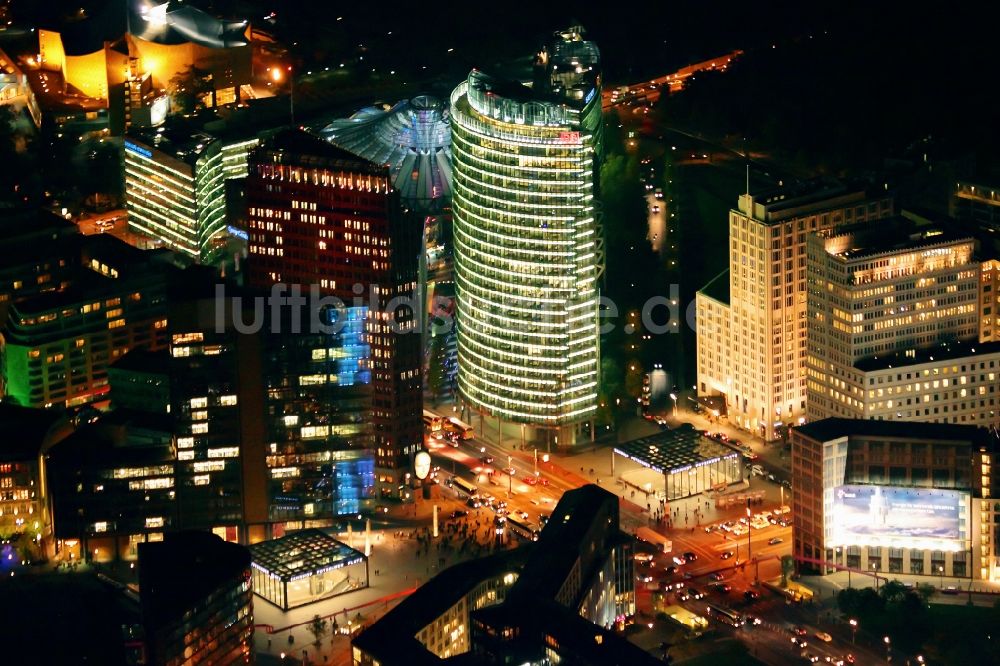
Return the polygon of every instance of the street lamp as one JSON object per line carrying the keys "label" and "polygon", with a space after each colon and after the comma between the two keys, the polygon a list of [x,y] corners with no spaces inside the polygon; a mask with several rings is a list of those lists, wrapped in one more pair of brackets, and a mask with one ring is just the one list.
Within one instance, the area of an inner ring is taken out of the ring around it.
{"label": "street lamp", "polygon": [[856,640],[856,634],[858,623],[857,619],[849,619],[849,623],[852,629],[852,644],[855,644]]}
{"label": "street lamp", "polygon": [[944,588],[943,583],[943,579],[944,567],[939,565],[938,569],[941,581],[941,589],[943,590]]}
{"label": "street lamp", "polygon": [[677,418],[678,413],[677,402],[677,395],[674,393],[670,393],[669,396],[673,401],[673,418]]}
{"label": "street lamp", "polygon": [[877,563],[874,562],[870,565],[873,572],[873,575],[875,582],[876,593],[878,590],[878,583],[879,585]]}
{"label": "street lamp", "polygon": [[508,466],[507,470],[509,482],[508,494],[508,498],[512,497],[512,479],[513,473],[512,460],[512,456],[508,456]]}
{"label": "street lamp", "polygon": [[884,642],[886,646],[886,654],[887,662],[891,662],[891,644],[890,637],[886,636],[884,638]]}

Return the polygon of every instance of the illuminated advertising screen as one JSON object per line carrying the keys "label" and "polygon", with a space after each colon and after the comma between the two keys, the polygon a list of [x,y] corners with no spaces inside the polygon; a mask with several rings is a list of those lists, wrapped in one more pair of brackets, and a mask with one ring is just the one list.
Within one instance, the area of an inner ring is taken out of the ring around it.
{"label": "illuminated advertising screen", "polygon": [[832,515],[831,514],[833,546],[885,546],[903,548],[927,548],[941,550],[963,550],[967,527],[967,511],[969,494],[962,491],[922,488],[864,485],[844,485],[835,488]]}

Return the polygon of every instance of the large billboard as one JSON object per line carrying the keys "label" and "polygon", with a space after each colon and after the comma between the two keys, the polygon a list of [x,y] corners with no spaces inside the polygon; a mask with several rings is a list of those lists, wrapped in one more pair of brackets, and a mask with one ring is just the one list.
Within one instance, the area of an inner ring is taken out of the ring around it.
{"label": "large billboard", "polygon": [[964,541],[967,537],[969,494],[962,491],[920,488],[868,485],[844,485],[835,488],[830,523],[832,527],[832,546],[883,546],[957,551],[965,549]]}

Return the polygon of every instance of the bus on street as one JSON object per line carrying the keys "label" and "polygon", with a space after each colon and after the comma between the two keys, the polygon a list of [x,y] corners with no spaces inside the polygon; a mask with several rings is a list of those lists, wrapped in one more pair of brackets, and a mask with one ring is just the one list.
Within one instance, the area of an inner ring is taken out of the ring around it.
{"label": "bus on street", "polygon": [[537,541],[539,537],[539,530],[529,523],[513,516],[507,516],[507,523],[512,533],[523,539],[533,541]]}
{"label": "bus on street", "polygon": [[737,628],[745,624],[742,616],[730,609],[712,604],[707,604],[707,616],[716,620]]}
{"label": "bus on street", "polygon": [[448,417],[444,424],[446,428],[458,434],[461,439],[466,440],[474,438],[474,431],[473,427],[454,417]]}
{"label": "bus on street", "polygon": [[478,493],[478,489],[476,485],[457,476],[454,476],[451,480],[451,486],[458,491],[460,495],[467,499],[470,498]]}
{"label": "bus on street", "polygon": [[425,428],[432,432],[440,431],[443,427],[443,418],[425,409],[423,412],[423,419]]}

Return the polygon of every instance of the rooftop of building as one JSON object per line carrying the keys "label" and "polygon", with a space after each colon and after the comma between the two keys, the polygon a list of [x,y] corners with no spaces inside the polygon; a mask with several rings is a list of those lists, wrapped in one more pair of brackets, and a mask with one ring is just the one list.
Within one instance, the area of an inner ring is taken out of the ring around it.
{"label": "rooftop of building", "polygon": [[348,118],[335,120],[320,131],[323,138],[372,162],[388,166],[403,200],[413,204],[426,206],[435,201],[445,201],[451,196],[451,134],[448,110],[442,100],[426,95],[421,95],[411,99],[398,102],[390,108],[378,107],[365,107]]}
{"label": "rooftop of building", "polygon": [[387,663],[405,663],[420,666],[424,664],[438,664],[442,661],[423,646],[415,637],[418,632],[439,617],[484,580],[520,570],[532,546],[527,546],[460,563],[446,569],[426,582],[378,621],[366,629],[353,640],[353,645]]}
{"label": "rooftop of building", "polygon": [[[746,195],[740,195],[739,210],[745,214],[752,213],[753,218],[763,222],[776,223],[790,219],[844,206],[850,203],[866,201],[869,193],[867,184],[855,184],[824,177],[805,180],[794,180],[763,188],[750,192],[750,198],[753,203],[753,211],[746,210]],[[891,196],[887,193],[881,193],[879,198]]]}
{"label": "rooftop of building", "polygon": [[160,625],[180,620],[182,616],[224,585],[233,585],[244,574],[248,575],[251,562],[250,552],[246,547],[225,541],[210,532],[186,531],[166,534],[163,541],[144,543],[138,545],[140,596],[144,619],[148,624]]}
{"label": "rooftop of building", "polygon": [[149,148],[160,152],[167,156],[193,166],[209,146],[216,142],[217,138],[199,128],[193,128],[186,122],[169,122],[154,128],[143,128],[133,127],[125,136],[126,149],[143,154],[144,149]]}
{"label": "rooftop of building", "polygon": [[251,160],[256,153],[283,153],[288,155],[288,161],[306,166],[324,167],[374,175],[388,176],[388,166],[375,163],[368,159],[331,143],[312,133],[298,128],[286,128],[272,135],[252,152]]}
{"label": "rooftop of building", "polygon": [[615,446],[615,452],[659,473],[674,473],[724,458],[741,455],[732,449],[704,435],[698,430],[682,428],[664,431]]}
{"label": "rooftop of building", "polygon": [[824,235],[829,240],[840,239],[849,243],[832,251],[828,251],[828,255],[844,263],[848,263],[880,256],[963,243],[975,243],[975,238],[971,235],[942,226],[928,226],[918,229],[912,219],[902,216],[879,219],[875,224],[867,223],[838,227]]}
{"label": "rooftop of building", "polygon": [[[552,511],[550,518],[541,532],[537,546],[525,566],[517,582],[508,595],[510,601],[540,598],[555,598],[580,556],[581,542],[592,526],[594,517],[606,503],[613,502],[617,508],[617,496],[592,483],[565,493]],[[581,572],[584,576],[590,572]]]}
{"label": "rooftop of building", "polygon": [[362,562],[368,558],[363,553],[347,545],[318,529],[304,529],[279,538],[254,544],[249,547],[253,562],[253,566],[286,582]]}
{"label": "rooftop of building", "polygon": [[730,269],[726,268],[706,284],[699,292],[700,293],[721,303],[730,304]]}
{"label": "rooftop of building", "polygon": [[121,296],[124,292],[135,288],[137,280],[147,280],[149,275],[141,276],[137,275],[123,276],[118,279],[103,275],[88,268],[78,267],[68,286],[64,289],[33,295],[13,303],[10,309],[11,317],[28,317],[96,301],[106,297]]}
{"label": "rooftop of building", "polygon": [[979,442],[990,438],[989,430],[971,425],[900,421],[891,421],[864,419],[852,419],[833,417],[794,427],[795,431],[813,440],[823,442],[847,436],[869,436],[896,438],[910,438],[924,440],[961,441]]}
{"label": "rooftop of building", "polygon": [[[35,238],[48,240],[54,240],[63,236],[74,236],[78,234],[78,228],[74,223],[48,210],[32,207],[34,208],[0,208],[0,247],[8,245],[19,245],[19,249],[30,249],[24,245],[27,240]],[[10,257],[4,255],[3,260],[17,259],[17,255]],[[49,249],[43,245],[41,249]]]}
{"label": "rooftop of building", "polygon": [[905,370],[910,367],[931,363],[940,363],[970,358],[980,355],[995,354],[1000,353],[1000,341],[981,343],[974,341],[963,342],[952,341],[917,350],[904,350],[890,354],[884,354],[858,361],[853,365],[858,371],[869,372],[891,369]]}
{"label": "rooftop of building", "polygon": [[71,427],[65,411],[54,409],[43,409],[24,407],[8,402],[0,402],[0,432],[4,433],[0,439],[0,461],[10,462],[34,460],[46,447],[71,431]]}
{"label": "rooftop of building", "polygon": [[[492,626],[518,626],[523,628],[519,636],[535,643],[539,652],[543,651],[547,640],[542,640],[541,636],[554,640],[564,658],[580,655],[587,659],[587,663],[605,666],[643,666],[663,663],[646,651],[614,632],[592,623],[573,610],[560,604],[553,599],[537,598],[526,604],[504,604],[485,608],[475,612],[475,618]],[[535,633],[538,637],[526,636],[527,632]]]}
{"label": "rooftop of building", "polygon": [[[82,425],[49,449],[48,457],[54,467],[67,467],[92,473],[109,468],[163,464],[173,469],[175,458],[170,436],[174,426],[167,415],[157,415],[127,410],[118,409],[100,417],[96,422]],[[152,429],[164,434],[163,438],[154,442],[145,437],[141,440],[130,438],[129,434],[137,429]]]}
{"label": "rooftop of building", "polygon": [[100,50],[106,42],[115,42],[130,29],[133,36],[164,45],[176,45],[190,42],[207,48],[216,48],[246,46],[247,42],[244,36],[248,23],[241,18],[232,19],[218,18],[192,5],[208,5],[197,0],[191,4],[168,0],[154,3],[131,1],[127,2],[98,3],[90,5],[86,13],[67,15],[66,19],[45,24],[40,27],[59,32],[67,55],[84,55]]}
{"label": "rooftop of building", "polygon": [[144,348],[136,348],[129,351],[113,363],[109,369],[118,371],[150,374],[165,375],[169,373],[170,363],[170,356],[167,350],[152,351]]}

